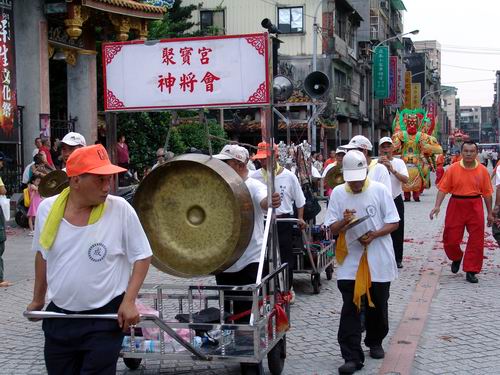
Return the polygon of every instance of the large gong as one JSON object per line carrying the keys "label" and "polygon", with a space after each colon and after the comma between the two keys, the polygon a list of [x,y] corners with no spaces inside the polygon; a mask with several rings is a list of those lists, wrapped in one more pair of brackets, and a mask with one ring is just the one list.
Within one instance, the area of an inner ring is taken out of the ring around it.
{"label": "large gong", "polygon": [[153,250],[153,264],[159,269],[175,276],[188,277],[216,274],[226,269],[239,259],[249,243],[253,230],[254,216],[252,199],[244,181],[230,166],[219,160],[206,155],[196,154],[186,154],[172,159],[151,172],[139,186],[134,198],[134,205]]}

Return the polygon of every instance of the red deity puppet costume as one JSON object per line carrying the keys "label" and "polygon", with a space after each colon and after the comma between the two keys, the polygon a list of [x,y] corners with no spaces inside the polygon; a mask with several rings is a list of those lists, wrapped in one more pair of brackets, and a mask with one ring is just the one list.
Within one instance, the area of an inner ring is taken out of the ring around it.
{"label": "red deity puppet costume", "polygon": [[401,155],[403,161],[406,163],[409,174],[409,179],[407,183],[403,185],[405,201],[409,201],[412,193],[415,201],[419,201],[420,194],[426,186],[429,174],[429,165],[433,165],[431,157],[437,154],[442,154],[442,149],[435,137],[427,134],[433,130],[429,123],[426,112],[421,109],[413,110],[405,109],[396,114],[393,124],[393,134],[392,138],[394,145],[394,152]]}

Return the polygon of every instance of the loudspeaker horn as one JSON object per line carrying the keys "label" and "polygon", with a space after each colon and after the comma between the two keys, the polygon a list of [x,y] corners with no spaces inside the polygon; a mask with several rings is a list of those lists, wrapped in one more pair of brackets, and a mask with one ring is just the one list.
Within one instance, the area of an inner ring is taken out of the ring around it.
{"label": "loudspeaker horn", "polygon": [[273,85],[273,92],[274,100],[279,101],[286,101],[292,95],[293,91],[293,85],[290,79],[286,77],[281,75],[274,76]]}
{"label": "loudspeaker horn", "polygon": [[304,81],[304,89],[308,95],[312,98],[319,98],[323,96],[328,90],[330,86],[330,81],[327,75],[320,71],[315,71],[309,74],[308,74]]}

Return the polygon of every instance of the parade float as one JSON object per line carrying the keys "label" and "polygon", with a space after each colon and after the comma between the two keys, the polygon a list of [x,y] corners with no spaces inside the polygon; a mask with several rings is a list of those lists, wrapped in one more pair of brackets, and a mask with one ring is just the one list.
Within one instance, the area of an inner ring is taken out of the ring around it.
{"label": "parade float", "polygon": [[442,148],[434,135],[436,128],[436,123],[434,119],[428,116],[428,112],[423,109],[405,109],[397,113],[393,122],[393,133],[392,138],[394,145],[394,153],[401,155],[402,160],[406,163],[409,174],[409,179],[407,183],[403,185],[403,189],[406,201],[410,200],[410,195],[413,193],[414,200],[418,201],[420,193],[426,188],[430,187],[430,170],[435,168],[435,156],[443,153]]}

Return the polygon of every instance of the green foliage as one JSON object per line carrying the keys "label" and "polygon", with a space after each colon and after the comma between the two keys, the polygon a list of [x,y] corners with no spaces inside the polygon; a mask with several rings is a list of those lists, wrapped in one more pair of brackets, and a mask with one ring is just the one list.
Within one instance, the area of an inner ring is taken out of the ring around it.
{"label": "green foliage", "polygon": [[170,38],[183,37],[199,35],[199,32],[191,33],[186,32],[196,24],[190,21],[192,12],[197,9],[196,5],[181,6],[183,1],[179,0],[174,3],[173,8],[168,10],[165,14],[162,20],[152,21],[149,25],[149,34],[148,39],[153,40],[157,39]]}
{"label": "green foliage", "polygon": [[[156,161],[156,150],[164,145],[168,135],[168,151],[172,151],[176,155],[187,152],[191,147],[208,153],[208,142],[204,127],[201,123],[183,124],[171,129],[170,133],[171,116],[169,112],[138,112],[136,113],[122,113],[118,114],[118,118],[117,131],[118,135],[125,135],[129,148],[131,163],[134,169],[141,171],[145,168],[153,165]],[[215,122],[209,121],[209,131],[211,135],[223,138],[227,137],[225,131]],[[218,153],[227,142],[216,140],[212,140],[212,147],[213,153]]]}
{"label": "green foliage", "polygon": [[[118,113],[117,130],[118,135],[125,135],[129,148],[131,163],[134,168],[141,171],[146,167],[151,166],[156,162],[156,150],[164,145],[170,125],[171,117],[169,112],[139,112],[135,113]],[[178,136],[170,136],[169,149],[175,153],[180,153],[184,151],[185,147]]]}
{"label": "green foliage", "polygon": [[[182,142],[188,149],[192,147],[201,150],[205,152],[208,151],[208,142],[206,133],[203,124],[197,123],[193,123],[191,124],[185,124],[181,125],[176,128],[178,131]],[[223,138],[227,138],[225,131],[221,128],[219,124],[213,121],[209,121],[209,131],[211,135]],[[214,139],[212,139],[212,149],[213,153],[218,153],[226,143],[226,142]]]}

